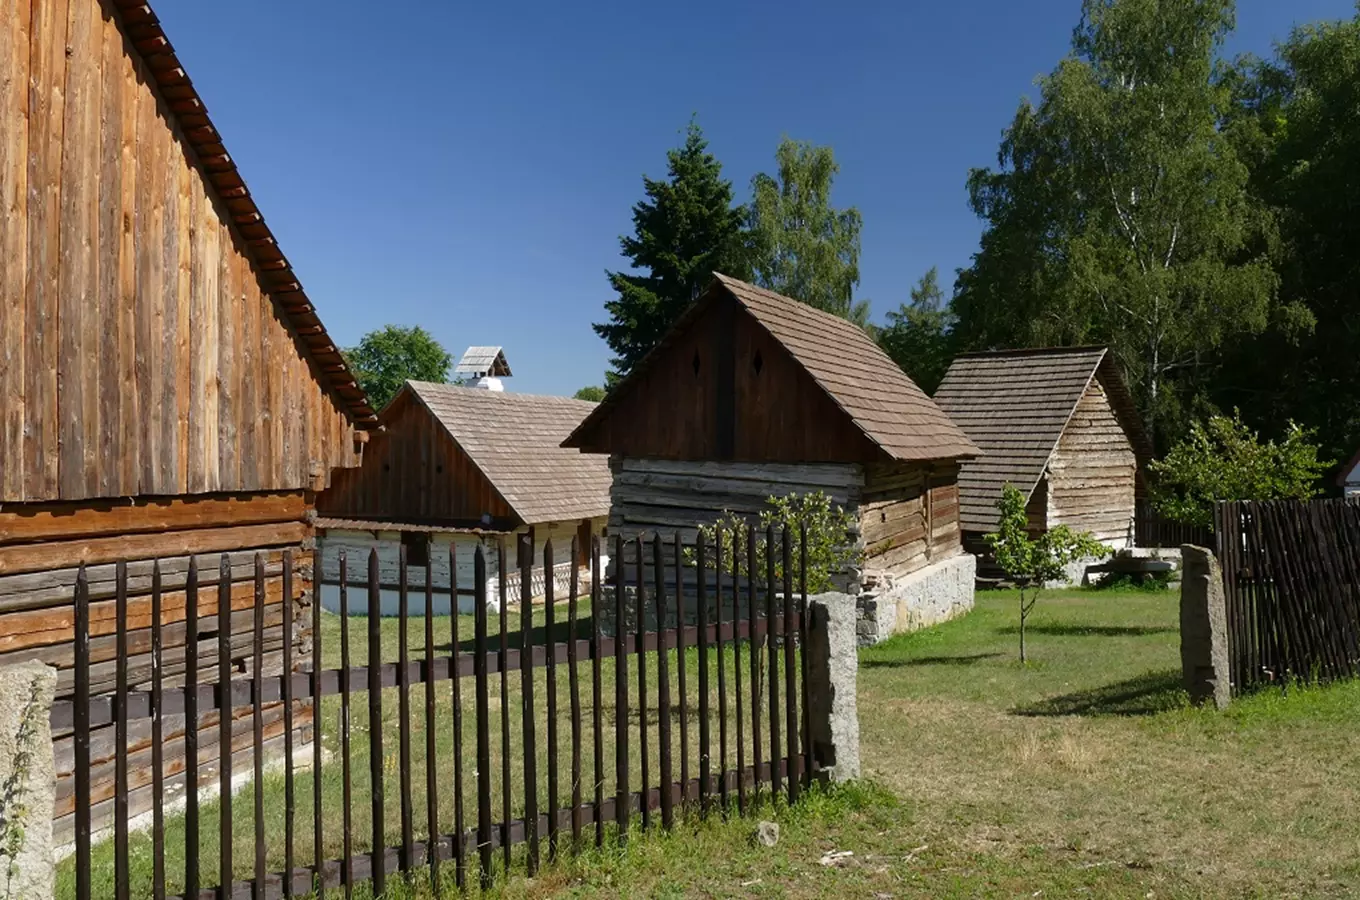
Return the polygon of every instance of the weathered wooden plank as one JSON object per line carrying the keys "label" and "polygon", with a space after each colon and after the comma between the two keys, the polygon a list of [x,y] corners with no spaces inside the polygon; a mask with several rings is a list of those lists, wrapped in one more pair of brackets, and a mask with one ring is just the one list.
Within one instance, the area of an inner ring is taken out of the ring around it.
{"label": "weathered wooden plank", "polygon": [[65,119],[66,36],[68,31],[68,8],[66,0],[36,0],[31,7],[30,36],[29,156],[27,177],[29,187],[26,310],[24,437],[25,498],[45,499],[59,495],[57,371],[60,342],[58,324],[61,230],[63,138]]}
{"label": "weathered wooden plank", "polygon": [[117,163],[121,172],[117,222],[119,230],[118,271],[115,290],[118,363],[114,382],[117,386],[119,451],[117,457],[119,494],[125,496],[138,494],[140,484],[140,434],[143,397],[137,389],[138,348],[138,265],[136,239],[138,183],[140,179],[138,143],[140,92],[135,64],[115,23],[110,22],[116,47],[116,87],[110,85],[108,89],[118,91],[120,116],[118,158]]}
{"label": "weathered wooden plank", "polygon": [[616,476],[627,473],[649,473],[659,475],[673,475],[690,478],[733,480],[751,480],[776,484],[794,483],[827,487],[864,487],[864,468],[858,465],[837,463],[813,464],[707,462],[690,462],[634,458],[619,460]]}
{"label": "weathered wooden plank", "polygon": [[25,497],[25,469],[24,446],[26,381],[25,369],[28,262],[28,224],[29,112],[30,6],[25,2],[0,19],[0,122],[9,123],[0,135],[0,397],[5,398],[0,413],[0,501],[22,501]]}
{"label": "weathered wooden plank", "polygon": [[307,536],[309,528],[301,523],[274,524],[202,529],[151,535],[136,535],[0,547],[0,574],[12,574],[78,565],[82,562],[89,564],[108,562],[118,559],[148,558],[160,555],[186,555],[206,552],[209,547],[216,551],[297,544]]}
{"label": "weathered wooden plank", "polygon": [[58,320],[60,338],[58,390],[60,495],[64,498],[78,499],[99,494],[99,369],[98,364],[100,321],[98,232],[99,198],[99,127],[101,94],[100,69],[102,38],[95,6],[77,1],[68,8],[68,22],[65,121],[62,145],[61,232]]}
{"label": "weathered wooden plank", "polygon": [[259,490],[264,482],[263,473],[267,470],[262,458],[267,449],[261,439],[261,424],[268,411],[260,408],[259,382],[261,373],[259,288],[253,269],[242,265],[241,331],[239,359],[242,373],[241,392],[241,415],[238,425],[238,440],[241,456],[240,462],[242,487],[247,490]]}
{"label": "weathered wooden plank", "polygon": [[240,328],[242,261],[235,248],[230,227],[224,223],[220,227],[220,252],[219,295],[217,299],[218,339],[217,383],[218,387],[218,461],[221,484],[240,485],[240,453],[238,429],[241,370],[237,359]]}
{"label": "weathered wooden plank", "polygon": [[190,269],[189,284],[189,343],[187,357],[188,379],[178,388],[188,393],[187,416],[184,425],[187,429],[187,457],[185,463],[188,492],[199,494],[209,492],[206,460],[207,426],[206,392],[209,374],[208,363],[210,331],[206,327],[211,308],[208,294],[207,271],[210,266],[216,274],[218,261],[211,258],[204,223],[208,215],[206,193],[202,180],[195,169],[189,177],[189,224],[188,232]]}
{"label": "weathered wooden plank", "polygon": [[0,544],[27,543],[37,541],[221,526],[304,520],[310,508],[305,493],[295,492],[247,495],[235,494],[198,497],[149,498],[133,500],[102,500],[67,503],[8,506],[0,510]]}
{"label": "weathered wooden plank", "polygon": [[100,264],[94,320],[94,340],[98,348],[97,362],[86,357],[82,365],[98,367],[98,427],[95,451],[95,495],[108,497],[134,493],[136,488],[123,485],[122,398],[127,392],[121,380],[122,362],[119,325],[122,315],[122,298],[119,291],[122,272],[123,226],[123,120],[122,37],[115,20],[105,16],[99,24],[101,97],[98,144],[99,164],[96,188],[98,195],[98,233],[96,245]]}
{"label": "weathered wooden plank", "polygon": [[[0,576],[0,612],[67,605],[71,602],[79,568],[64,568],[17,575]],[[92,601],[112,597],[115,583],[114,564],[88,566],[86,570],[89,581],[89,596]],[[160,558],[163,586],[166,590],[185,586],[190,556]],[[136,593],[149,593],[154,559],[130,561],[127,566],[129,591]],[[216,553],[196,555],[201,568],[212,566],[213,572],[202,571],[199,579],[201,584],[216,583],[219,557]],[[253,570],[248,559],[238,555],[232,558],[232,580],[245,579]],[[265,550],[264,554],[268,571],[271,575],[281,567],[282,550]]]}
{"label": "weathered wooden plank", "polygon": [[189,445],[187,424],[191,399],[191,387],[189,370],[192,328],[192,238],[198,225],[193,215],[193,188],[198,176],[192,167],[182,133],[177,124],[172,127],[172,159],[177,178],[177,192],[175,196],[180,233],[177,243],[176,298],[178,304],[173,334],[175,366],[167,369],[167,374],[174,372],[170,389],[176,400],[171,408],[178,411],[170,432],[179,440],[175,460],[175,494],[188,492],[188,469],[191,450]]}
{"label": "weathered wooden plank", "polygon": [[138,96],[137,105],[137,137],[138,155],[144,162],[136,183],[137,197],[136,227],[134,233],[137,261],[136,346],[136,391],[144,404],[138,425],[139,463],[139,493],[173,493],[168,484],[163,484],[161,462],[165,411],[162,394],[163,339],[165,299],[163,261],[165,254],[166,209],[164,185],[166,177],[166,140],[155,100],[146,87],[149,77],[141,63],[137,63]]}

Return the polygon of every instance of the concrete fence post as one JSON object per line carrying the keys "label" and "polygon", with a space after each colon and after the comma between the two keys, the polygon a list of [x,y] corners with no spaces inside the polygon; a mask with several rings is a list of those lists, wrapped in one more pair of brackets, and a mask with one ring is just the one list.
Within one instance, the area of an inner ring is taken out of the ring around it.
{"label": "concrete fence post", "polygon": [[54,808],[55,772],[50,716],[57,680],[56,669],[35,661],[0,667],[0,898],[24,898],[28,900],[49,900],[53,897],[55,867],[52,844],[52,820]]}
{"label": "concrete fence post", "polygon": [[1182,576],[1180,606],[1181,653],[1184,685],[1194,703],[1202,704],[1211,700],[1220,709],[1226,708],[1231,698],[1226,600],[1220,566],[1213,553],[1205,548],[1185,544],[1182,548]]}
{"label": "concrete fence post", "polygon": [[857,605],[854,597],[840,593],[825,593],[808,598],[809,644],[807,648],[809,715],[814,756],[821,768],[821,776],[833,783],[857,779],[860,775],[859,724],[856,699],[858,659],[857,622]]}

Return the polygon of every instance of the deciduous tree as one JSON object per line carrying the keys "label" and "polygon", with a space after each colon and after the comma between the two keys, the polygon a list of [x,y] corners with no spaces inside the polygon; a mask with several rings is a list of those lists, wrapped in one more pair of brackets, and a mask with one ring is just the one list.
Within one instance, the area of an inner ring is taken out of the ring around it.
{"label": "deciduous tree", "polygon": [[888,313],[888,324],[877,331],[876,340],[893,361],[929,394],[933,394],[943,378],[952,359],[952,333],[955,317],[939,286],[937,267],[931,267],[910,292],[911,301]]}
{"label": "deciduous tree", "polygon": [[364,335],[359,344],[344,351],[344,356],[374,408],[381,409],[392,399],[408,379],[444,383],[447,379],[452,357],[428,332],[418,326],[388,325]]}
{"label": "deciduous tree", "polygon": [[859,279],[861,216],[857,208],[835,209],[831,204],[831,191],[838,168],[832,148],[783,138],[776,151],[777,174],[757,174],[752,180],[752,200],[749,217],[751,256],[756,282],[763,287],[864,325],[868,323],[868,301],[855,302],[853,295]]}

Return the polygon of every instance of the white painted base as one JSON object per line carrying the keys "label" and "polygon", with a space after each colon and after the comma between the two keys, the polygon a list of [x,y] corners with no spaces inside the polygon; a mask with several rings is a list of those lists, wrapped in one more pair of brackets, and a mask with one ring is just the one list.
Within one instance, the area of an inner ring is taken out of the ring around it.
{"label": "white painted base", "polygon": [[[351,615],[368,616],[368,592],[366,586],[352,585],[348,591],[348,607]],[[337,584],[322,584],[320,590],[322,608],[337,615],[340,610],[340,590]],[[380,615],[392,617],[399,615],[400,592],[384,588],[380,593]],[[449,592],[436,590],[433,595],[432,609],[435,616],[446,616],[451,614],[452,604]],[[421,588],[409,590],[408,598],[410,616],[423,616],[425,612],[425,591]],[[475,600],[471,597],[460,597],[458,602],[459,614],[470,615],[475,612]],[[488,608],[499,611],[498,597],[493,593],[489,597]]]}
{"label": "white painted base", "polygon": [[961,553],[904,576],[879,575],[875,588],[861,593],[857,599],[859,614],[857,631],[860,645],[866,646],[881,642],[896,633],[912,631],[932,626],[964,614],[973,608],[976,571],[976,558],[971,554]]}

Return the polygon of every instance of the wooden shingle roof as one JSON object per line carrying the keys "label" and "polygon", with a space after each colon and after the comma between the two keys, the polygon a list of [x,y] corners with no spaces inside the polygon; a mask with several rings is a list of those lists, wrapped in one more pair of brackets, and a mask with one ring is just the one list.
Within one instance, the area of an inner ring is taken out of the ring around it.
{"label": "wooden shingle roof", "polygon": [[205,173],[208,182],[240,236],[261,283],[290,324],[336,395],[342,400],[354,426],[363,429],[377,427],[377,415],[350,370],[338,346],[328,334],[313,305],[271,231],[208,114],[205,104],[185,71],[151,6],[144,0],[113,0],[132,46],[145,62],[158,90]]}
{"label": "wooden shingle roof", "polygon": [[964,432],[896,365],[860,327],[840,317],[751,284],[718,274],[696,303],[674,324],[666,336],[568,439],[567,446],[577,446],[591,427],[612,411],[631,383],[659,359],[669,346],[716,301],[729,296],[779,343],[871,443],[892,460],[917,461],[969,458],[980,452]]}
{"label": "wooden shingle roof", "polygon": [[525,524],[592,518],[609,514],[612,478],[607,458],[560,447],[565,437],[597,406],[593,403],[567,398],[492,391],[435,383],[411,381],[406,385],[486,477]]}
{"label": "wooden shingle roof", "polygon": [[1152,454],[1133,401],[1106,347],[1077,347],[1016,350],[963,354],[954,360],[935,395],[935,402],[960,426],[983,452],[982,457],[963,464],[959,479],[961,525],[965,531],[991,531],[998,523],[996,504],[1004,484],[1011,483],[1028,498],[1038,484],[1066,426],[1092,379],[1099,379],[1141,466]]}

